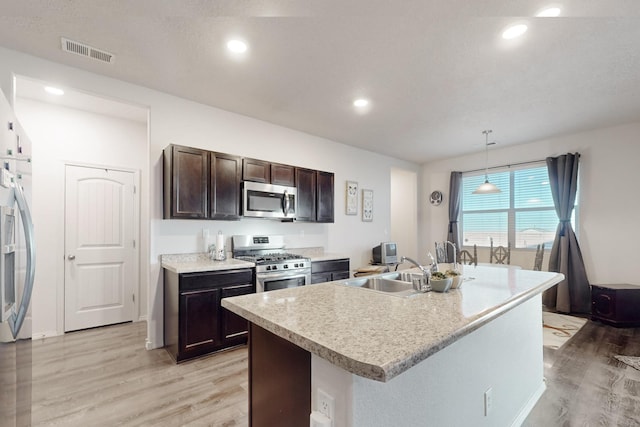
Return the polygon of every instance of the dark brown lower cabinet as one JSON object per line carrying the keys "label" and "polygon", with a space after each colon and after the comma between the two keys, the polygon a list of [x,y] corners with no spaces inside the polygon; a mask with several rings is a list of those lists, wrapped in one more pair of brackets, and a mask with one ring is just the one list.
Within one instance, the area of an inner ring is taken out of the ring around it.
{"label": "dark brown lower cabinet", "polygon": [[221,298],[246,294],[255,292],[253,269],[228,270],[209,272],[180,274],[164,269],[164,339],[165,347],[175,360],[179,362],[226,348],[246,343],[248,335],[248,321],[221,307]]}
{"label": "dark brown lower cabinet", "polygon": [[249,427],[297,427],[309,425],[309,418],[311,411],[311,356],[309,352],[289,342],[250,322],[249,361]]}
{"label": "dark brown lower cabinet", "polygon": [[348,279],[350,276],[350,261],[349,258],[320,261],[313,261],[311,265],[311,283],[314,284],[337,280]]}

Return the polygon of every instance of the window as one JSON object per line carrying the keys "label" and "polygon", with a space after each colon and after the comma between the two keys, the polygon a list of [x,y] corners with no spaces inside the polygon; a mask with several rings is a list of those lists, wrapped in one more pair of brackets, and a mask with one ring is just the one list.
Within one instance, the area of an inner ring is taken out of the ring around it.
{"label": "window", "polygon": [[[489,175],[489,181],[501,189],[501,193],[475,195],[471,193],[484,181],[484,175],[464,175],[462,182],[461,222],[463,245],[489,246],[492,238],[495,246],[499,245],[506,246],[510,241],[512,248],[534,248],[539,244],[544,244],[546,249],[550,249],[554,239],[558,222],[551,193],[546,165],[542,163],[532,167],[496,172]],[[572,225],[575,225],[575,208],[572,217]]]}

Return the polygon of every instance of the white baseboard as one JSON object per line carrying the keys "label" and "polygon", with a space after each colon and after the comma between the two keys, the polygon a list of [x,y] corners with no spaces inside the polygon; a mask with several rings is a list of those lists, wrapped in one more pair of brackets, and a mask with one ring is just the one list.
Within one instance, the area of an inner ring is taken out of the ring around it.
{"label": "white baseboard", "polygon": [[34,340],[49,338],[58,336],[61,335],[56,332],[58,331],[43,331],[41,332],[33,333],[31,338]]}
{"label": "white baseboard", "polygon": [[526,404],[522,409],[512,424],[512,427],[520,427],[523,423],[546,389],[546,383],[544,378],[538,389],[534,393]]}
{"label": "white baseboard", "polygon": [[152,350],[156,348],[157,348],[152,341],[151,341],[147,338],[145,341],[145,346],[146,350]]}

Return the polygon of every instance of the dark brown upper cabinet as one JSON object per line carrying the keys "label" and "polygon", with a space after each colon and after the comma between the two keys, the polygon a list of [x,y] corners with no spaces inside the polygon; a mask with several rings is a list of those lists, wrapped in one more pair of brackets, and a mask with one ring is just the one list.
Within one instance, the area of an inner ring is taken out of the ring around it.
{"label": "dark brown upper cabinet", "polygon": [[241,218],[240,206],[241,194],[241,179],[242,163],[240,157],[231,155],[175,145],[171,145],[164,149],[164,159],[163,218],[168,219],[182,219],[186,218],[197,219],[236,220]]}
{"label": "dark brown upper cabinet", "polygon": [[183,218],[206,219],[208,207],[209,155],[209,151],[175,145],[171,145],[164,149],[164,163],[163,214],[164,218]]}
{"label": "dark brown upper cabinet", "polygon": [[274,184],[274,185],[295,186],[295,177],[294,173],[295,167],[276,163],[272,163],[255,159],[243,158],[242,179],[244,181],[249,181]]}
{"label": "dark brown upper cabinet", "polygon": [[210,166],[211,175],[210,188],[210,218],[221,220],[239,220],[241,217],[240,205],[241,195],[241,177],[242,163],[240,157],[221,153],[217,153],[211,152],[210,157],[211,161]]}
{"label": "dark brown upper cabinet", "polygon": [[296,217],[297,221],[334,223],[334,174],[320,171],[236,156],[172,144],[165,148],[163,155],[163,218],[168,219],[197,219],[236,220],[241,219],[242,181],[252,181],[287,186],[295,186],[297,190],[298,206]]}
{"label": "dark brown upper cabinet", "polygon": [[271,183],[276,185],[291,186],[291,187],[295,186],[295,169],[293,166],[274,163],[271,163]]}
{"label": "dark brown upper cabinet", "polygon": [[244,158],[242,164],[243,162],[242,173],[242,181],[249,181],[265,183],[271,183],[271,170],[270,163],[265,161],[247,158]]}
{"label": "dark brown upper cabinet", "polygon": [[317,197],[316,222],[334,223],[334,174],[332,173],[317,171]]}
{"label": "dark brown upper cabinet", "polygon": [[300,168],[295,168],[295,176],[298,201],[296,221],[334,223],[334,174],[332,173]]}
{"label": "dark brown upper cabinet", "polygon": [[297,204],[296,220],[299,221],[316,222],[316,203],[317,181],[317,171],[303,168],[295,168],[295,179],[297,184],[296,189],[298,199]]}

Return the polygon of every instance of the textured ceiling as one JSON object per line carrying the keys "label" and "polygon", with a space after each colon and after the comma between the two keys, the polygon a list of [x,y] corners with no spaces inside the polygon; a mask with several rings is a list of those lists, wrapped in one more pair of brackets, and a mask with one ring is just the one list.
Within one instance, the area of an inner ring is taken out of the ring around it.
{"label": "textured ceiling", "polygon": [[[636,0],[576,0],[553,3],[564,9],[560,18],[534,18],[548,2],[529,0],[480,1],[476,0],[418,1],[343,0],[207,1],[110,0],[20,1],[1,0],[0,45],[71,66],[95,72],[358,147],[419,163],[484,150],[483,129],[493,129],[492,138],[501,146],[524,143],[558,135],[640,120],[640,3]],[[115,54],[115,62],[107,65],[61,51],[60,37],[69,38]],[[224,46],[229,37],[242,37],[250,46],[244,59],[231,58]],[[515,22],[527,22],[529,29],[522,38],[508,42],[499,37],[504,27]],[[367,113],[355,112],[351,102],[360,95],[372,100]]]}

